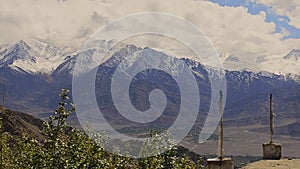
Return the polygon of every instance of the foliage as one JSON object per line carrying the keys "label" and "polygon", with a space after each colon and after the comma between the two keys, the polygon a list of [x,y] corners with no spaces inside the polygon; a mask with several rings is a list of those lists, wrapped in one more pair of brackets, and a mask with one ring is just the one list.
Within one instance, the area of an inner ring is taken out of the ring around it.
{"label": "foliage", "polygon": [[[47,168],[56,169],[66,168],[70,169],[85,168],[119,168],[123,169],[132,168],[158,169],[169,168],[181,168],[185,169],[194,168],[203,168],[202,164],[197,162],[190,160],[188,156],[180,157],[176,157],[176,148],[167,135],[161,139],[155,138],[157,136],[158,132],[154,131],[150,131],[150,136],[156,139],[154,144],[145,144],[143,148],[152,148],[153,152],[157,151],[162,148],[161,145],[169,145],[166,152],[152,157],[136,159],[131,158],[127,156],[123,157],[105,152],[103,148],[96,143],[94,138],[91,138],[81,131],[67,126],[67,119],[75,110],[74,104],[68,102],[68,90],[63,89],[60,95],[61,98],[57,109],[54,116],[51,116],[48,121],[44,123],[44,130],[46,137],[43,143],[39,142],[34,138],[24,134],[14,138],[7,133],[1,133],[1,140],[0,144],[1,152],[1,159],[0,168]],[[95,135],[97,138],[98,142],[105,140],[104,136]],[[0,120],[0,127],[1,125],[1,118]],[[147,153],[142,151],[141,153]]]}

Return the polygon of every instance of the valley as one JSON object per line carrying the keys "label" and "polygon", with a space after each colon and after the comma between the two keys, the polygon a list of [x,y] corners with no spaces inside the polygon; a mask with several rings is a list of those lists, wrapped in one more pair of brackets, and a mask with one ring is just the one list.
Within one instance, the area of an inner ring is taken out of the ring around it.
{"label": "valley", "polygon": [[[246,70],[224,70],[227,83],[227,93],[225,109],[225,137],[226,155],[242,155],[261,156],[261,144],[268,141],[268,96],[271,92],[274,96],[274,110],[276,114],[275,123],[275,139],[283,144],[283,155],[290,157],[300,157],[297,147],[299,147],[300,132],[300,85],[296,75],[284,75],[261,71],[257,72]],[[76,62],[76,58],[83,55],[87,57],[86,62],[94,62],[90,59],[97,48],[91,48],[85,51],[77,51],[66,48],[59,49],[44,43],[28,44],[23,40],[9,47],[1,48],[0,55],[0,95],[5,97],[4,103],[5,107],[19,111],[23,111],[40,118],[45,119],[56,109],[59,91],[64,88],[72,89],[72,76]],[[119,130],[130,135],[140,131],[144,131],[155,126],[161,129],[171,125],[177,115],[171,113],[177,110],[173,106],[177,105],[176,86],[171,83],[165,88],[167,95],[176,96],[170,103],[172,105],[159,120],[150,124],[129,128],[131,123],[127,123],[121,118],[117,118],[117,110],[111,105],[112,101],[110,97],[110,78],[124,57],[128,57],[137,52],[147,52],[153,55],[170,56],[149,48],[142,48],[132,45],[125,45],[124,49],[116,49],[110,58],[103,64],[98,67],[96,80],[101,86],[95,90],[98,103],[106,112],[106,119]],[[199,87],[201,101],[198,116],[189,136],[181,144],[195,144],[188,147],[195,147],[194,152],[201,154],[216,154],[217,142],[213,137],[207,142],[199,145],[193,142],[193,138],[198,136],[208,112],[211,101],[209,74],[212,68],[190,59],[184,58],[177,58],[185,63],[191,69]],[[140,100],[148,97],[146,93],[150,88],[142,81],[136,81],[137,86],[134,90],[132,103],[139,104],[143,107],[147,106]],[[168,78],[164,73],[146,71],[140,76],[153,83],[158,87],[163,87],[160,83]],[[111,45],[109,41],[94,42],[103,50]],[[298,55],[296,49],[290,54],[285,59],[293,59],[297,62]],[[74,114],[70,120],[73,126],[80,127],[77,118]]]}

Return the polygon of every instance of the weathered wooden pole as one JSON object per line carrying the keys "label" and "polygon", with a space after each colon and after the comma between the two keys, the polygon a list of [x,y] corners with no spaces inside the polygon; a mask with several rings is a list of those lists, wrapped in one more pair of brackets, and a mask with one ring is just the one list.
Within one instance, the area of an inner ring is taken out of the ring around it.
{"label": "weathered wooden pole", "polygon": [[223,94],[221,90],[220,92],[219,107],[219,112],[221,117],[220,121],[219,132],[219,149],[218,147],[219,151],[218,153],[219,155],[219,159],[223,159],[224,157],[224,151],[223,140],[224,142],[223,137],[224,133],[223,132]]}
{"label": "weathered wooden pole", "polygon": [[274,142],[273,141],[274,129],[274,120],[273,107],[272,94],[270,94],[270,143]]}
{"label": "weathered wooden pole", "polygon": [[208,169],[234,169],[234,163],[232,159],[230,158],[224,158],[224,146],[223,144],[224,140],[223,135],[224,137],[223,128],[223,121],[224,123],[223,114],[223,94],[221,90],[220,92],[220,98],[218,103],[219,105],[220,120],[219,129],[219,140],[218,151],[218,155],[216,158],[212,159],[207,159],[207,161]]}
{"label": "weathered wooden pole", "polygon": [[269,105],[270,111],[270,142],[268,143],[264,143],[263,146],[263,159],[275,160],[279,160],[281,157],[281,144],[275,143],[273,142],[274,130],[274,118],[275,114],[273,112],[273,101],[272,94],[270,94],[270,101]]}

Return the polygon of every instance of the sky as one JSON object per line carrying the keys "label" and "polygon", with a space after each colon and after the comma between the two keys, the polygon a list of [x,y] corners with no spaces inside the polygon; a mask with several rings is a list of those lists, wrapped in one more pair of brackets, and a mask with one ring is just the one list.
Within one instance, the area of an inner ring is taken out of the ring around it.
{"label": "sky", "polygon": [[[265,12],[266,16],[266,22],[271,22],[275,23],[276,27],[275,33],[286,32],[286,35],[281,39],[296,38],[300,38],[300,27],[297,27],[297,25],[292,25],[294,24],[289,22],[291,22],[291,17],[286,14],[287,11],[291,11],[296,10],[296,4],[293,4],[293,1],[287,0],[288,1],[283,1],[284,5],[281,1],[274,1],[274,3],[262,3],[256,0],[251,1],[245,0],[234,1],[222,0],[212,0],[210,1],[218,4],[224,7],[225,6],[237,7],[241,6],[247,8],[249,14],[255,15],[259,14],[261,11]],[[279,8],[283,8],[285,9],[280,9],[286,11],[284,12],[277,12],[276,9],[279,10]],[[285,3],[288,6],[286,8]]]}
{"label": "sky", "polygon": [[300,49],[300,0],[294,0],[202,0],[116,0],[29,0],[25,1],[15,0],[0,0],[0,31],[1,33],[0,44],[8,44],[15,43],[20,40],[25,40],[36,39],[60,46],[71,46],[80,48],[91,35],[104,25],[121,17],[142,12],[159,12],[168,13],[185,19],[197,26],[213,43],[219,52],[227,56],[233,55],[245,58],[260,56],[283,56],[293,49]]}

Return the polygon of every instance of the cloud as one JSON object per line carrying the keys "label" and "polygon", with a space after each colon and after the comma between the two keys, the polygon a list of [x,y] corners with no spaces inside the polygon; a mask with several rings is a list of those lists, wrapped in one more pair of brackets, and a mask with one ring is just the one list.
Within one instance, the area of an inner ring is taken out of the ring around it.
{"label": "cloud", "polygon": [[96,12],[93,12],[92,16],[91,17],[92,20],[97,24],[103,25],[107,23],[109,19],[107,18],[109,17],[105,17],[101,15]]}
{"label": "cloud", "polygon": [[75,0],[73,1],[37,1],[33,0],[23,1],[14,0],[10,1],[0,0],[0,32],[6,35],[0,39],[0,43],[13,43],[21,39],[25,39],[35,38],[49,40],[58,45],[80,45],[83,39],[76,39],[79,33],[83,31],[83,27],[90,27],[88,29],[95,31],[100,25],[105,23],[106,16],[103,16],[103,22],[99,22],[100,15],[97,15],[98,21],[92,20],[94,10],[100,13],[105,13],[105,4],[99,1],[91,2]]}
{"label": "cloud", "polygon": [[[274,34],[276,27],[275,23],[266,23],[266,15],[263,11],[256,15],[252,15],[248,13],[248,9],[244,7],[223,7],[211,2],[198,0],[199,1],[189,0],[185,1],[179,0],[154,0],[150,1],[142,0],[98,0],[88,1],[84,0],[50,1],[42,1],[30,0],[26,1],[10,0],[11,1],[0,0],[0,28],[1,36],[0,43],[13,43],[21,39],[27,39],[34,38],[43,39],[61,46],[66,45],[79,47],[96,31],[102,26],[115,19],[128,15],[140,12],[152,12],[150,11],[169,13],[184,18],[199,27],[212,41],[220,52],[229,55],[234,55],[245,58],[249,58],[253,56],[268,55],[280,55],[287,52],[293,48],[300,48],[300,39],[291,39],[281,40],[288,32],[284,30],[281,32]],[[299,4],[298,0],[289,0],[294,5],[289,5],[289,3],[279,4],[280,0],[267,0],[266,2],[261,0],[255,0],[255,1],[269,5],[273,4],[274,12],[286,14],[291,19],[290,23],[296,25],[300,25]],[[135,29],[133,24],[132,29]]]}
{"label": "cloud", "polygon": [[300,28],[300,1],[298,0],[251,0],[249,1],[255,2],[266,5],[271,7],[271,11],[272,9],[276,14],[281,15],[288,16],[286,17],[290,18],[290,24],[298,28]]}

